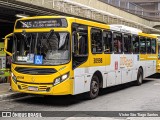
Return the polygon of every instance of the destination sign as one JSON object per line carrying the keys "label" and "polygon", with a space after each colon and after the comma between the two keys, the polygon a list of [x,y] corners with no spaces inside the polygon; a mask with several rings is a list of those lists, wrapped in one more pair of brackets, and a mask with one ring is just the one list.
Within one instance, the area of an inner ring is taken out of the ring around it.
{"label": "destination sign", "polygon": [[17,21],[16,28],[19,29],[23,29],[26,28],[24,29],[29,28],[45,28],[60,27],[67,27],[67,23],[66,19],[62,18],[58,18],[56,19],[37,19],[25,20],[21,20]]}

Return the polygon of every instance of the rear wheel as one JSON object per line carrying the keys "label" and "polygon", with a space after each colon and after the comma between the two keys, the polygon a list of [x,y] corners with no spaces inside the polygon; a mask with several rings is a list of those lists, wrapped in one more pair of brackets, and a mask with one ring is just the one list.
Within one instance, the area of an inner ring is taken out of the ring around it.
{"label": "rear wheel", "polygon": [[141,68],[139,68],[137,76],[136,85],[138,85],[138,86],[142,84],[143,78],[143,72]]}
{"label": "rear wheel", "polygon": [[90,90],[86,95],[87,98],[89,99],[93,99],[97,97],[99,93],[99,78],[98,77],[94,75],[92,78],[90,86]]}

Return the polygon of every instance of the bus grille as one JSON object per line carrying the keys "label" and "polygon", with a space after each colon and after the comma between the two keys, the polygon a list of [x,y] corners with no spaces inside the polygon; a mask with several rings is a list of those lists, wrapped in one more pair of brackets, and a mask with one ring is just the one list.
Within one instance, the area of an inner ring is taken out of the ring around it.
{"label": "bus grille", "polygon": [[21,84],[21,89],[27,89],[28,87],[29,86],[25,84]]}
{"label": "bus grille", "polygon": [[[40,86],[36,86],[34,87],[38,87],[38,91],[44,91],[48,92],[49,91],[51,87],[50,86],[42,85],[38,85]],[[31,85],[23,84],[19,84],[18,87],[20,90],[28,90],[28,87]]]}
{"label": "bus grille", "polygon": [[37,75],[47,75],[52,74],[57,72],[55,69],[51,68],[30,68],[26,67],[28,68],[20,67],[16,67],[15,70],[16,71],[23,74]]}

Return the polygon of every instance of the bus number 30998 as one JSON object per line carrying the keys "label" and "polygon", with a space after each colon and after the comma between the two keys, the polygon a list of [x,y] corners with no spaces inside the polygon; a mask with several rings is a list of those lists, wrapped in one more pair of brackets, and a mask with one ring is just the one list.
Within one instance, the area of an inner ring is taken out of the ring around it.
{"label": "bus number 30998", "polygon": [[94,58],[94,63],[102,63],[102,58]]}

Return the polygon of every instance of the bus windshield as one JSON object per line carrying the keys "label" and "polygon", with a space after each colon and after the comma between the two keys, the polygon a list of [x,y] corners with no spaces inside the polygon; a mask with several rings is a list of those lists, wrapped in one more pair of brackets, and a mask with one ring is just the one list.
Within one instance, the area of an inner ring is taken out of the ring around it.
{"label": "bus windshield", "polygon": [[[13,63],[24,64],[31,64],[50,65],[55,65],[64,64],[70,61],[70,50],[69,33],[67,32],[53,32],[51,35],[51,32],[43,33],[27,33],[24,31],[21,33],[16,33],[14,34],[13,51],[13,55],[12,57]],[[39,62],[36,62],[35,58],[37,57],[38,58],[39,56]]]}

